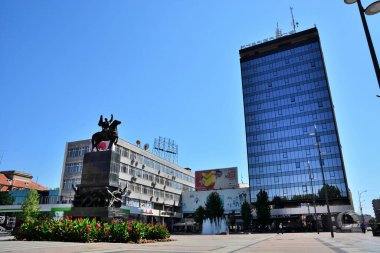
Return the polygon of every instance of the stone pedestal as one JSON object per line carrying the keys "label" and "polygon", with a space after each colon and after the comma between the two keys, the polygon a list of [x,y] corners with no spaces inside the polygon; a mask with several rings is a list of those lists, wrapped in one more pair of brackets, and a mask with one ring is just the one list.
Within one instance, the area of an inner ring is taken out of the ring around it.
{"label": "stone pedestal", "polygon": [[108,222],[109,222],[114,218],[119,218],[125,216],[129,213],[122,212],[124,211],[119,208],[109,207],[73,207],[71,211],[66,213],[65,214],[71,217],[76,218],[96,218],[103,221]]}
{"label": "stone pedestal", "polygon": [[121,199],[122,192],[119,188],[119,178],[120,158],[120,154],[111,150],[106,151],[86,153],[83,160],[83,168],[82,172],[81,183],[75,190],[75,194],[73,203],[73,207],[70,212],[65,212],[65,214],[74,218],[81,217],[81,218],[88,217],[92,218],[95,217],[104,220],[109,220],[121,213],[120,210],[121,202],[114,199]]}

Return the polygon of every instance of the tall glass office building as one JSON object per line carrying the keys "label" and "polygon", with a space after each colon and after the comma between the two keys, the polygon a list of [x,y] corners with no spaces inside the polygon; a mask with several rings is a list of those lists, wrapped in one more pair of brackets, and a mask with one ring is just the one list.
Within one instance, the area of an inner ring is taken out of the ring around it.
{"label": "tall glass office building", "polygon": [[[332,101],[322,53],[318,32],[316,28],[307,30],[249,46],[240,50],[240,58],[244,104],[247,150],[248,158],[251,202],[255,202],[257,193],[262,189],[268,193],[270,202],[276,197],[286,202],[291,203],[310,202],[314,193],[315,198],[321,202],[323,198],[320,191],[323,186],[322,169],[326,180],[331,189],[331,202],[337,204],[350,205],[350,198]],[[321,154],[320,158],[317,144],[319,143]]]}

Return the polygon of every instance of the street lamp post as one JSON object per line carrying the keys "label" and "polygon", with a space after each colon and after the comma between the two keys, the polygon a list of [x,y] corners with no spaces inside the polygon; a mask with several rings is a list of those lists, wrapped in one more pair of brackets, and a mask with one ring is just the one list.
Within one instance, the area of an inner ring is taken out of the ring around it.
{"label": "street lamp post", "polygon": [[322,175],[324,191],[325,191],[325,199],[327,208],[328,216],[328,222],[331,234],[331,237],[334,238],[334,234],[333,229],[331,215],[328,196],[328,191],[326,181],[325,179],[323,166],[322,155],[320,148],[320,137],[318,133],[316,125],[314,125],[315,132],[310,134],[310,135],[314,135],[316,139],[316,145],[318,149],[319,161]]}
{"label": "street lamp post", "polygon": [[359,202],[361,214],[362,221],[363,225],[365,222],[363,213],[362,208],[361,195],[366,192],[368,191],[366,190],[365,190],[361,192],[358,191],[359,198]]}
{"label": "street lamp post", "polygon": [[312,195],[313,199],[314,213],[316,224],[317,233],[319,234],[319,225],[318,218],[316,210],[316,206],[315,199],[313,183],[313,176],[311,172],[311,168],[310,161],[308,161],[308,165],[309,177],[311,183]]}
{"label": "street lamp post", "polygon": [[343,1],[347,4],[352,4],[356,2],[357,2],[359,11],[366,36],[367,41],[372,59],[374,67],[378,82],[379,87],[380,89],[380,69],[371,37],[368,27],[366,19],[364,14],[371,15],[375,14],[379,12],[380,12],[380,1],[376,1],[371,4],[365,9],[364,9],[362,5],[361,0],[345,0]]}

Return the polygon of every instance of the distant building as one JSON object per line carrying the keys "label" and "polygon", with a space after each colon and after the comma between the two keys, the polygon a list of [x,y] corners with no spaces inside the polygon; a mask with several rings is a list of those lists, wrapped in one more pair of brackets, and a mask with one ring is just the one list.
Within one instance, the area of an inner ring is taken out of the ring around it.
{"label": "distant building", "polygon": [[374,212],[376,220],[379,224],[380,220],[380,199],[373,199],[372,202]]}
{"label": "distant building", "polygon": [[[123,197],[122,209],[132,217],[150,222],[153,221],[171,223],[177,222],[183,216],[180,209],[181,203],[181,192],[194,191],[194,174],[188,169],[183,168],[151,153],[137,146],[131,144],[119,138],[117,145],[113,145],[113,150],[120,154],[119,175],[119,184],[121,188],[127,187],[127,194]],[[62,171],[61,188],[61,197],[63,203],[71,203],[74,198],[74,191],[72,187],[80,184],[83,165],[83,155],[91,150],[91,140],[85,140],[66,143],[66,147]]]}
{"label": "distant building", "polygon": [[192,192],[183,192],[182,197],[182,210],[185,221],[193,221],[195,210],[200,206],[205,208],[208,196],[213,192],[217,192],[222,201],[225,215],[225,217],[231,217],[232,213],[235,216],[237,225],[242,225],[241,214],[240,216],[241,206],[245,201],[249,202],[250,199],[249,194],[249,189],[248,185],[242,184],[238,184],[238,167],[231,167],[229,168],[220,168],[209,170],[195,171],[195,183],[196,191]]}
{"label": "distant building", "polygon": [[32,180],[33,176],[30,174],[24,172],[13,170],[11,171],[0,171],[0,191],[22,190],[25,189],[34,189],[44,191],[42,190],[47,190],[49,189],[33,181]]}
{"label": "distant building", "polygon": [[[39,195],[39,203],[42,204],[59,204],[60,199],[59,196],[59,191],[60,190],[57,189],[53,190],[37,190]],[[12,205],[22,205],[30,190],[31,189],[23,189],[21,190],[14,190],[8,191],[9,194],[14,197],[14,201],[13,201]]]}
{"label": "distant building", "polygon": [[[324,175],[327,184],[335,189],[334,194],[330,197],[331,211],[336,214],[348,209],[353,210],[351,203],[342,153],[330,90],[325,67],[321,45],[317,28],[307,30],[270,40],[266,40],[260,44],[255,44],[240,50],[240,58],[244,106],[250,192],[251,202],[255,202],[257,193],[261,190],[265,190],[268,194],[270,201],[279,201],[286,208],[272,209],[272,217],[285,218],[291,216],[297,219],[310,213],[309,203],[313,203],[313,195],[316,199],[318,214],[325,214],[324,200],[320,192],[323,186],[321,167],[323,165]],[[316,143],[319,143],[320,154]]]}
{"label": "distant building", "polygon": [[242,203],[245,201],[249,202],[249,188],[237,188],[233,189],[225,189],[204,191],[184,192],[182,195],[183,200],[182,203],[182,210],[184,214],[184,217],[186,217],[190,214],[193,214],[198,207],[201,206],[205,207],[206,202],[209,195],[213,192],[217,192],[222,200],[224,209],[225,210],[225,214],[229,214],[233,212],[240,215],[241,207]]}

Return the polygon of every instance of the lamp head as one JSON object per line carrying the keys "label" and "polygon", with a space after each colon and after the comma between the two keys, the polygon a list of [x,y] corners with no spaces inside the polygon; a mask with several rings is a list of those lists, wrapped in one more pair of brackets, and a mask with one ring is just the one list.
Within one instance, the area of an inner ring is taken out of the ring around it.
{"label": "lamp head", "polygon": [[372,15],[376,14],[380,12],[380,1],[375,1],[377,2],[374,2],[367,7],[364,12],[368,15]]}
{"label": "lamp head", "polygon": [[357,2],[357,0],[345,0],[343,1],[347,4],[352,4]]}

